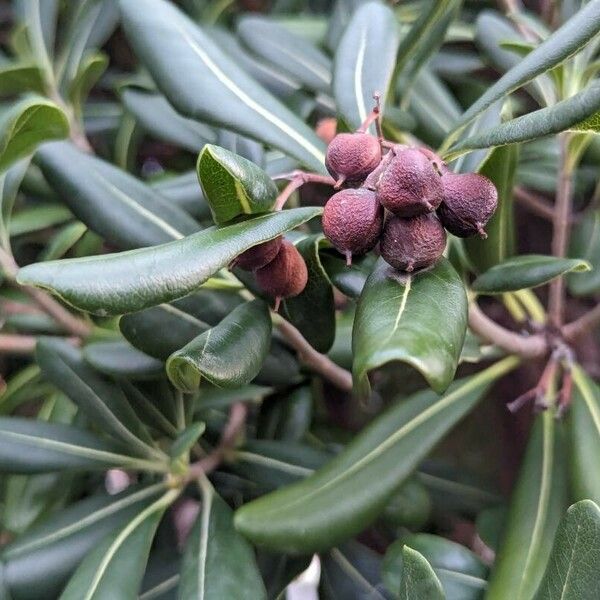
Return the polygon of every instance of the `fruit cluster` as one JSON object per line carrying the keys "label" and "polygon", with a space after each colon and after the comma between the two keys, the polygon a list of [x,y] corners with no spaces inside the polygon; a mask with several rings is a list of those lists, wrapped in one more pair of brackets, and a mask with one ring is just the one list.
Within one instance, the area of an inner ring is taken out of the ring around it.
{"label": "fruit cluster", "polygon": [[[492,181],[476,173],[454,174],[437,155],[428,149],[381,143],[377,137],[360,130],[355,133],[342,133],[335,136],[327,148],[326,167],[336,180],[336,188],[345,187],[330,198],[325,207],[323,218],[323,232],[338,251],[345,255],[349,265],[353,255],[361,255],[373,249],[379,241],[381,256],[395,269],[408,272],[431,266],[441,257],[446,245],[446,230],[459,237],[467,237],[477,234],[486,237],[484,228],[497,207],[497,191]],[[382,147],[388,149],[383,155]]]}

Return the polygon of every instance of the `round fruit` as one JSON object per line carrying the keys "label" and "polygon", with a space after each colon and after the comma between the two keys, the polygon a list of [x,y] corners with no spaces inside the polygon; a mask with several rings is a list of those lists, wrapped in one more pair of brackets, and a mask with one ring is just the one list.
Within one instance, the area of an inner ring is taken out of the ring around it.
{"label": "round fruit", "polygon": [[442,176],[442,181],[444,192],[444,199],[438,210],[439,216],[445,228],[453,234],[459,237],[468,237],[478,234],[483,238],[487,237],[484,228],[496,209],[498,200],[497,191],[493,183],[487,177],[474,173],[457,174],[449,172]]}
{"label": "round fruit", "polygon": [[390,265],[399,270],[408,272],[433,265],[441,256],[445,248],[446,242],[446,233],[438,218],[432,213],[409,218],[391,217],[386,221],[380,245],[381,255]]}
{"label": "round fruit", "polygon": [[234,261],[234,265],[239,267],[243,270],[252,271],[263,267],[273,260],[279,251],[282,243],[282,237],[278,237],[253,247],[240,254]]}
{"label": "round fruit", "polygon": [[276,299],[275,311],[277,310],[280,299],[299,295],[305,289],[308,279],[308,271],[303,258],[294,245],[287,240],[283,240],[279,250],[274,259],[265,266],[255,271],[257,283],[266,294]]}
{"label": "round fruit", "polygon": [[378,139],[370,134],[357,132],[358,133],[344,133],[336,135],[327,148],[326,166],[332,176],[338,180],[336,185],[340,185],[345,181],[351,183],[359,182],[365,179],[369,173],[375,169],[381,160],[381,147]]}
{"label": "round fruit", "polygon": [[440,204],[443,198],[443,188],[440,176],[433,164],[420,150],[413,148],[407,148],[399,151],[392,159],[389,165],[379,180],[377,196],[381,204],[393,214],[403,217],[410,217],[434,211]]}
{"label": "round fruit", "polygon": [[346,255],[348,265],[350,264],[352,255],[364,254],[375,246],[382,231],[384,211],[378,201],[374,192],[365,188],[343,190],[333,195],[328,201],[325,207],[322,220],[324,233],[338,251]]}

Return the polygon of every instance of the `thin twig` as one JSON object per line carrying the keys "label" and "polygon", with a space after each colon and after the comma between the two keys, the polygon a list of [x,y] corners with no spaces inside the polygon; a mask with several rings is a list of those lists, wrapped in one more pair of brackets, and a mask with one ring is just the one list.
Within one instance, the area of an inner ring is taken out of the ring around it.
{"label": "thin twig", "polygon": [[544,335],[536,334],[529,336],[524,336],[509,330],[499,325],[494,321],[485,315],[474,301],[469,308],[469,325],[474,332],[485,340],[497,346],[510,353],[529,358],[540,357],[547,353],[548,349],[548,344]]}
{"label": "thin twig", "polygon": [[0,334],[0,354],[28,355],[34,352],[37,341],[37,337],[32,336],[13,334]]}
{"label": "thin twig", "polygon": [[278,318],[275,322],[279,330],[285,339],[287,343],[295,349],[301,361],[307,366],[341,389],[347,392],[352,392],[353,386],[352,377],[351,373],[339,366],[325,355],[320,353],[314,349],[302,335],[299,330],[290,323],[282,318]]}
{"label": "thin twig", "polygon": [[566,325],[562,329],[563,338],[568,342],[573,342],[579,337],[594,330],[596,328],[600,326],[600,303],[592,309],[574,321]]}
{"label": "thin twig", "polygon": [[[572,207],[572,175],[568,152],[570,137],[570,133],[563,133],[559,135],[560,155],[560,164],[553,223],[552,253],[557,259],[565,256],[568,242]],[[561,327],[563,320],[565,293],[565,283],[563,277],[559,277],[552,282],[550,286],[548,308],[549,322],[556,327]]]}

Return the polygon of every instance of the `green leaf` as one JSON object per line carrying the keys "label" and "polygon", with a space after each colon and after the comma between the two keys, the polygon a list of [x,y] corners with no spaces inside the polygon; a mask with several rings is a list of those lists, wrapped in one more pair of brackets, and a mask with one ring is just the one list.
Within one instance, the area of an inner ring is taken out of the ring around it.
{"label": "green leaf", "polygon": [[359,257],[353,260],[352,264],[349,268],[344,259],[339,254],[335,255],[327,253],[321,253],[320,259],[329,279],[333,284],[337,288],[344,294],[354,299],[360,297],[366,281],[373,267],[372,256]]}
{"label": "green leaf", "polygon": [[381,260],[367,281],[358,303],[354,324],[352,345],[354,355],[353,374],[356,386],[362,395],[367,395],[370,389],[368,372],[394,360],[405,362],[419,371],[434,390],[441,393],[446,389],[454,377],[463,343],[467,325],[467,299],[465,289],[460,277],[446,259],[441,259],[433,269],[409,275],[400,275]]}
{"label": "green leaf", "polygon": [[9,235],[13,237],[43,230],[53,226],[61,224],[72,219],[73,216],[69,209],[60,204],[50,203],[41,203],[23,209],[15,213],[12,218],[9,225]]}
{"label": "green leaf", "polygon": [[178,496],[180,490],[170,490],[159,499],[135,516],[119,531],[110,534],[84,559],[75,572],[61,595],[59,600],[95,600],[115,598],[126,600],[137,600],[148,557],[156,529],[165,510]]}
{"label": "green leaf", "polygon": [[528,141],[569,130],[594,131],[594,120],[586,120],[600,111],[600,83],[594,83],[575,95],[552,106],[540,109],[508,121],[463,140],[451,148],[445,156],[446,159],[451,160],[464,153],[474,149],[500,146]]}
{"label": "green leaf", "polygon": [[[317,206],[287,210],[254,218],[250,220],[218,229],[212,228],[164,245],[104,256],[39,263],[22,268],[17,276],[20,283],[38,286],[58,295],[66,302],[89,312],[106,315],[132,312],[185,296],[195,291],[209,278],[231,262],[240,253],[258,244],[272,239],[320,214],[323,210]],[[111,281],[111,286],[106,288],[105,281]]]}
{"label": "green leaf", "polygon": [[151,187],[155,190],[162,196],[170,201],[190,214],[199,221],[205,221],[211,218],[210,210],[199,184],[197,175],[194,169],[177,176],[161,179],[151,183]]}
{"label": "green leaf", "polygon": [[0,243],[5,250],[10,251],[10,237],[9,230],[13,208],[16,200],[19,189],[29,163],[29,159],[25,159],[15,164],[3,173],[0,173]]}
{"label": "green leaf", "polygon": [[0,421],[0,473],[40,473],[65,470],[87,470],[98,469],[102,470],[118,466],[125,467],[145,466],[160,472],[160,466],[152,467],[151,463],[121,454],[111,445],[88,432],[71,426],[15,417],[2,417]]}
{"label": "green leaf", "polygon": [[313,416],[313,392],[309,386],[303,386],[295,389],[283,397],[278,398],[276,402],[268,403],[261,411],[260,419],[257,436],[262,439],[270,439],[283,440],[289,442],[301,442],[310,429]]}
{"label": "green leaf", "polygon": [[188,539],[183,559],[179,595],[180,599],[199,598],[206,600],[222,600],[226,598],[233,598],[241,600],[266,600],[266,592],[256,564],[253,550],[246,540],[236,532],[233,526],[233,515],[231,509],[216,493],[208,481],[204,479],[200,483],[202,491],[202,507]]}
{"label": "green leaf", "polygon": [[333,344],[335,333],[335,310],[333,292],[331,284],[320,259],[319,249],[325,238],[321,235],[312,235],[301,240],[296,245],[307,266],[309,276],[307,285],[301,294],[295,297],[286,299],[282,302],[282,312],[285,316],[302,334],[309,343],[318,351],[324,353],[328,351]]}
{"label": "green leaf", "polygon": [[445,600],[480,600],[486,587],[487,568],[476,555],[461,545],[441,537],[428,534],[420,533],[403,538],[395,542],[387,549],[382,569],[384,582],[390,591],[395,591],[401,588],[404,575],[403,571],[404,547],[409,547],[420,554],[430,565],[443,589]]}
{"label": "green leaf", "polygon": [[45,145],[37,152],[36,159],[46,179],[76,216],[92,230],[117,247],[126,249],[159,244],[181,238],[198,230],[198,225],[188,214],[164,199],[151,188],[128,173],[101,159],[81,151],[69,142],[58,142]]}
{"label": "green leaf", "polygon": [[515,233],[513,211],[513,187],[516,168],[518,162],[519,146],[508,146],[494,149],[477,172],[489,178],[494,184],[498,192],[498,206],[495,213],[486,226],[488,238],[484,240],[472,238],[465,240],[465,246],[471,264],[479,271],[484,271],[505,260],[515,252]]}
{"label": "green leaf", "polygon": [[552,256],[530,254],[517,256],[497,264],[475,279],[472,285],[474,291],[484,294],[496,294],[541,286],[569,272],[584,272],[592,270],[589,262],[578,259],[565,259]]}
{"label": "green leaf", "polygon": [[486,599],[493,600],[499,599],[529,600],[536,591],[547,565],[555,532],[566,505],[565,464],[560,423],[555,422],[553,414],[548,410],[536,418],[520,473],[517,485],[512,495],[507,523],[488,586]]}
{"label": "green leaf", "polygon": [[572,18],[567,21],[557,30],[534,50],[521,60],[502,77],[490,87],[462,116],[454,131],[457,132],[497,100],[507,95],[532,80],[537,76],[555,67],[577,52],[591,40],[600,30],[600,4],[596,2],[591,2],[586,5]]}
{"label": "green leaf", "polygon": [[118,340],[116,341],[101,341],[88,344],[83,348],[83,357],[88,364],[101,373],[117,378],[121,377],[136,380],[151,379],[162,373],[164,368],[163,362],[147,355],[135,348],[125,341]]}
{"label": "green leaf", "polygon": [[255,300],[239,306],[218,325],[206,331],[169,357],[166,367],[168,376],[176,387],[185,392],[192,393],[197,389],[202,378],[219,387],[241,387],[254,379],[260,370],[269,351],[272,325],[268,307],[262,300]]}
{"label": "green leaf", "polygon": [[361,531],[380,514],[392,495],[432,448],[480,399],[493,381],[515,367],[516,359],[507,358],[473,377],[455,382],[447,393],[440,398],[430,390],[421,392],[382,413],[373,423],[366,428],[336,457],[312,476],[245,505],[236,512],[236,528],[255,543],[279,550],[294,552],[312,552],[331,547]]}
{"label": "green leaf", "polygon": [[236,154],[218,146],[205,145],[198,158],[197,167],[198,177],[206,199],[209,204],[214,221],[218,224],[223,224],[240,215],[247,215],[268,212],[273,208],[278,192],[277,188],[269,176],[261,169],[252,162]]}
{"label": "green leaf", "polygon": [[260,551],[257,555],[257,562],[267,589],[267,596],[268,600],[282,600],[285,596],[287,587],[292,582],[309,567],[312,557],[308,556],[295,556],[285,555]]}
{"label": "green leaf", "polygon": [[88,231],[86,226],[80,222],[68,223],[63,227],[54,235],[40,255],[38,260],[55,260],[63,257],[84,235]]}
{"label": "green leaf", "polygon": [[535,600],[593,600],[600,596],[600,581],[597,576],[600,569],[600,550],[598,544],[600,537],[600,507],[590,500],[583,500],[570,507],[561,522],[557,532],[547,570],[535,596]]}
{"label": "green leaf", "polygon": [[160,483],[145,488],[133,487],[118,495],[98,494],[74,503],[64,510],[55,513],[3,548],[0,557],[4,565],[4,578],[14,598],[20,600],[38,600],[42,597],[57,598],[64,586],[66,580],[85,556],[111,531],[121,526],[164,490],[164,484]]}
{"label": "green leaf", "polygon": [[177,110],[183,115],[230,129],[278,148],[301,161],[306,167],[325,173],[323,144],[309,127],[252,79],[232,60],[221,51],[204,32],[174,6],[163,0],[120,0],[123,27],[137,56],[150,72],[158,87]]}
{"label": "green leaf", "polygon": [[381,104],[384,108],[396,61],[396,53],[399,42],[399,27],[393,11],[383,4],[376,2],[368,2],[358,8],[354,13],[340,40],[335,53],[335,63],[333,81],[333,89],[338,111],[349,128],[357,129],[369,114],[374,105],[373,94],[377,92],[381,93]]}
{"label": "green leaf", "polygon": [[41,97],[30,97],[16,103],[12,104],[0,111],[0,173],[6,170],[11,164],[33,152],[38,145],[45,141],[66,138],[69,133],[69,126],[67,116],[57,105]]}
{"label": "green leaf", "polygon": [[405,545],[402,552],[402,559],[403,565],[401,582],[397,597],[401,600],[418,600],[426,598],[429,600],[444,600],[445,596],[439,580],[431,566],[425,558],[417,551]]}
{"label": "green leaf", "polygon": [[86,364],[81,351],[64,341],[52,338],[39,340],[36,350],[36,359],[45,378],[66,394],[91,420],[114,438],[143,456],[156,456],[156,452],[150,446],[152,439],[118,387],[100,376]]}
{"label": "green leaf", "polygon": [[185,428],[174,441],[169,450],[169,454],[172,459],[177,459],[188,453],[189,451],[203,434],[206,428],[205,423],[200,422],[198,423],[194,423]]}
{"label": "green leaf", "polygon": [[[126,108],[148,133],[159,139],[176,144],[180,147],[197,154],[206,143],[212,143],[216,141],[215,131],[205,125],[179,115],[163,96],[132,87],[121,90],[121,98]],[[194,185],[198,187],[197,177],[193,176]]]}
{"label": "green leaf", "polygon": [[574,364],[572,372],[574,381],[573,399],[568,415],[568,425],[570,433],[569,453],[572,494],[576,500],[590,499],[597,503],[600,501],[600,472],[594,467],[600,448],[600,388],[583,370],[580,366]]}
{"label": "green leaf", "polygon": [[83,108],[89,93],[93,87],[99,80],[108,66],[109,62],[108,56],[101,52],[93,52],[84,57],[79,67],[78,71],[70,85],[68,96],[79,119],[83,112]]}
{"label": "green leaf", "polygon": [[573,229],[571,237],[569,255],[580,258],[591,263],[593,268],[590,272],[574,274],[568,277],[568,283],[569,291],[575,295],[580,296],[590,295],[600,290],[600,210],[596,210],[585,215]]}
{"label": "green leaf", "polygon": [[330,59],[320,50],[304,38],[291,32],[285,27],[266,17],[252,16],[243,16],[238,23],[237,32],[239,37],[246,46],[255,54],[267,62],[274,65],[300,82],[308,89],[327,93],[330,89],[332,64]]}
{"label": "green leaf", "polygon": [[0,97],[9,96],[26,92],[44,93],[45,84],[43,74],[40,68],[36,65],[18,62],[16,63],[8,62],[0,64]]}

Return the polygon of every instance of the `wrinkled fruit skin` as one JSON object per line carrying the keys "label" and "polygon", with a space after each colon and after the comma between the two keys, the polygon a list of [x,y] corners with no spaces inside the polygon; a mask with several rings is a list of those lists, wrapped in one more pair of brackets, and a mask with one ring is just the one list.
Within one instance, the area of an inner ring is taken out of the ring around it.
{"label": "wrinkled fruit skin", "polygon": [[308,279],[308,273],[306,265],[301,255],[291,242],[283,240],[279,251],[274,259],[265,266],[255,272],[257,283],[264,292],[273,298],[286,298],[299,295],[305,289]]}
{"label": "wrinkled fruit skin", "polygon": [[401,271],[411,271],[431,266],[441,257],[446,245],[446,233],[438,218],[433,214],[427,214],[409,218],[402,218],[394,216],[388,219],[385,224],[380,247],[381,255],[388,264]]}
{"label": "wrinkled fruit skin", "polygon": [[344,254],[357,255],[363,254],[372,249],[377,243],[382,230],[384,212],[373,191],[361,188],[343,190],[333,195],[326,204],[322,219],[324,233],[338,251]]}
{"label": "wrinkled fruit skin", "polygon": [[235,262],[235,265],[246,271],[252,271],[264,267],[274,259],[278,253],[282,244],[282,237],[280,236],[274,239],[250,248],[238,256]]}
{"label": "wrinkled fruit skin", "polygon": [[364,180],[378,165],[382,159],[380,143],[377,138],[369,134],[363,133],[343,133],[335,136],[327,148],[326,166],[331,175],[336,179],[343,177],[348,183],[355,183]]}
{"label": "wrinkled fruit skin", "polygon": [[473,173],[457,174],[449,172],[442,176],[444,199],[438,210],[438,214],[445,228],[456,236],[464,238],[479,234],[483,237],[487,237],[484,231],[484,227],[496,210],[498,198],[496,188],[490,180],[479,174]]}
{"label": "wrinkled fruit skin", "polygon": [[379,202],[394,215],[402,217],[411,217],[431,212],[438,208],[443,199],[443,188],[440,175],[425,154],[414,148],[399,150],[379,180],[377,195]]}

